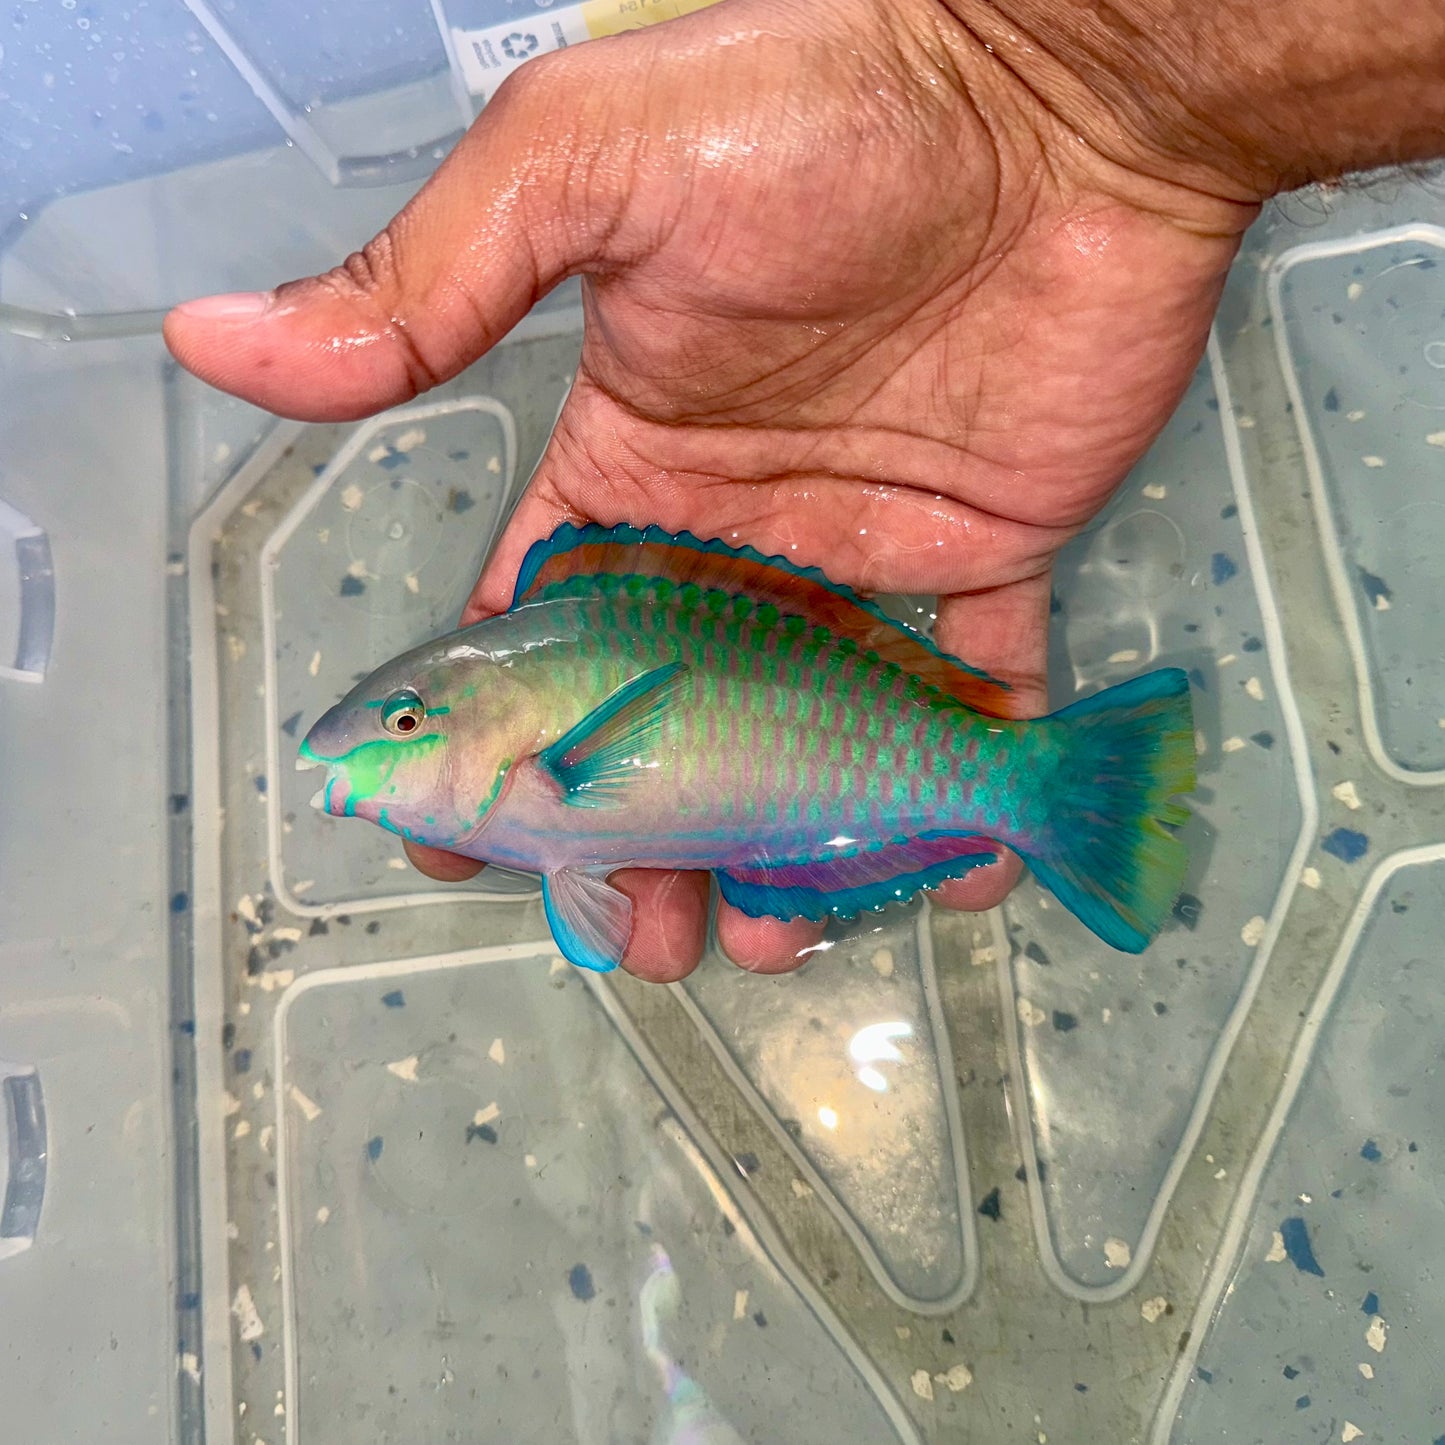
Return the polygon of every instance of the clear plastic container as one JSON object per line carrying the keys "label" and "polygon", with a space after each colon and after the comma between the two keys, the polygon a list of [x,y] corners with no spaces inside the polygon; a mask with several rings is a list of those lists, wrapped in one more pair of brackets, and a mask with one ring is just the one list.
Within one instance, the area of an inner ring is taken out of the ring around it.
{"label": "clear plastic container", "polygon": [[191,294],[267,285],[330,265],[392,216],[514,62],[621,24],[617,6],[534,12],[497,2],[310,6],[137,4],[123,12],[65,0],[15,6],[0,32],[0,821],[0,1386],[8,1440],[327,1445],[353,1441],[1156,1442],[1437,1439],[1445,1423],[1433,1360],[1442,1331],[1439,929],[1445,917],[1445,670],[1434,601],[1445,579],[1445,218],[1438,187],[1394,181],[1273,206],[1246,239],[1195,382],[1157,445],[1059,567],[1050,674],[1058,702],[1161,663],[1190,668],[1197,687],[1201,779],[1192,875],[1172,928],[1140,959],[1109,952],[1027,882],[994,917],[941,916],[915,905],[832,935],[833,947],[786,979],[746,977],[715,958],[673,989],[582,975],[556,958],[530,878],[438,887],[405,868],[380,830],[327,828],[289,764],[298,728],[379,659],[447,624],[546,442],[575,364],[581,323],[575,287],[556,292],[487,358],[419,403],[354,426],[288,424],[209,391],[172,365],[157,334],[163,308]]}

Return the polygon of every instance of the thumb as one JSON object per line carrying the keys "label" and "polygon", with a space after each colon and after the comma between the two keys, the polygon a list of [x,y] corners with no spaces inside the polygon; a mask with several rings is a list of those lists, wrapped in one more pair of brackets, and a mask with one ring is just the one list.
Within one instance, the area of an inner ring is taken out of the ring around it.
{"label": "thumb", "polygon": [[399,215],[371,242],[325,275],[292,281],[270,292],[213,296],[181,304],[165,318],[164,337],[176,360],[206,382],[285,417],[318,421],[351,420],[405,401],[455,375],[498,341],[547,290],[598,260],[607,237],[615,234],[620,191],[606,181],[621,172],[605,118],[589,100],[600,89],[585,78],[591,57],[562,52],[530,61],[509,79],[442,165]]}

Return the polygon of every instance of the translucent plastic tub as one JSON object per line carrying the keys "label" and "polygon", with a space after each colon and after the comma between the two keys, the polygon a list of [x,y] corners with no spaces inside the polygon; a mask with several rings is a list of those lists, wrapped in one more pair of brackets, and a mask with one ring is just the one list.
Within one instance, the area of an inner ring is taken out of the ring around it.
{"label": "translucent plastic tub", "polygon": [[1167,662],[1192,670],[1201,727],[1194,872],[1172,928],[1140,959],[1109,952],[1027,883],[995,917],[891,913],[782,980],[744,976],[715,958],[675,989],[581,975],[555,957],[531,879],[441,887],[406,869],[380,830],[327,826],[290,764],[298,729],[375,662],[448,623],[544,445],[571,377],[581,324],[575,289],[563,288],[478,366],[413,406],[352,426],[288,424],[208,391],[171,364],[157,334],[162,309],[189,294],[261,286],[332,264],[397,210],[513,61],[621,22],[593,5],[536,17],[496,3],[293,7],[142,4],[121,11],[60,0],[0,20],[0,790],[0,1387],[7,1442],[219,1442],[901,1442],[1438,1440],[1445,1424],[1435,1359],[1444,1328],[1439,933],[1445,921],[1445,668],[1437,606],[1445,575],[1445,217],[1439,187],[1405,182],[1284,202],[1247,237],[1196,381],[1158,444],[1059,568],[1051,673],[1057,702]]}

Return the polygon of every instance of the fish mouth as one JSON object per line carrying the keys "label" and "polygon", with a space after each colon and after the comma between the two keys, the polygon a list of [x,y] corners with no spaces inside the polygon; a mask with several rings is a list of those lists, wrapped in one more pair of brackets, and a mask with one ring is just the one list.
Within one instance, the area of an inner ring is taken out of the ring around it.
{"label": "fish mouth", "polygon": [[320,812],[333,816],[341,816],[345,806],[345,796],[349,791],[349,786],[344,786],[338,795],[337,783],[347,784],[345,769],[333,760],[322,757],[313,751],[308,738],[301,743],[294,765],[297,771],[307,771],[320,767],[326,770],[326,781],[309,800],[311,806]]}

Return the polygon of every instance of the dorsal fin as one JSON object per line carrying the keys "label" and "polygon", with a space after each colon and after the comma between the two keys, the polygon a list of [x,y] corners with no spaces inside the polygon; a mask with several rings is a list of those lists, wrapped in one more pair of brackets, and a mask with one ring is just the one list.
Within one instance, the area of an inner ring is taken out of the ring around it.
{"label": "dorsal fin", "polygon": [[818,568],[800,567],[781,556],[766,557],[749,546],[735,547],[718,540],[704,541],[687,532],[674,535],[654,526],[644,529],[563,523],[549,538],[532,544],[522,563],[512,601],[514,608],[536,599],[549,585],[581,576],[606,574],[665,578],[680,586],[691,584],[772,604],[784,615],[798,615],[858,644],[974,710],[993,716],[1007,716],[1009,686],[937,648],[928,638],[892,618],[849,588],[832,581]]}

